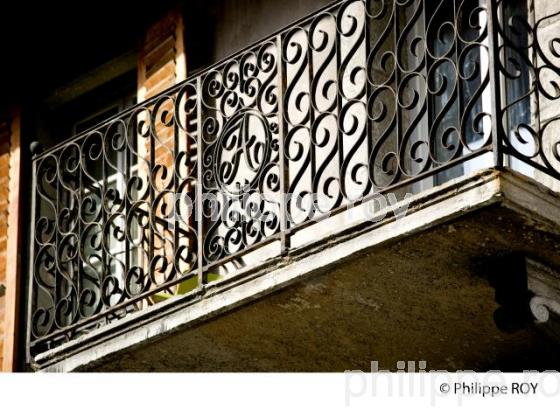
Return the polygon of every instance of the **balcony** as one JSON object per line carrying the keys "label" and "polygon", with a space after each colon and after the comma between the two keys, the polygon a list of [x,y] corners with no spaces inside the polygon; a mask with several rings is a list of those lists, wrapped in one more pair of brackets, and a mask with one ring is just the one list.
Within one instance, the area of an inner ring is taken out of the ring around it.
{"label": "balcony", "polygon": [[[494,222],[501,217],[520,230],[521,208],[530,210],[549,226],[541,239],[553,243],[554,223],[558,223],[558,198],[551,191],[560,187],[560,140],[557,135],[560,113],[554,106],[560,95],[560,39],[551,36],[560,12],[552,13],[549,6],[529,7],[525,2],[429,1],[386,2],[347,0],[335,3],[208,68],[180,84],[56,146],[34,153],[30,242],[27,362],[41,370],[120,335],[129,335],[125,348],[160,334],[156,331],[137,331],[143,326],[167,318],[162,334],[181,324],[200,322],[211,314],[203,308],[213,303],[212,312],[223,312],[298,280],[300,274],[327,268],[359,251],[402,238],[457,217],[461,212],[489,207],[487,214],[477,214],[462,223],[487,227],[489,238],[503,226]],[[559,267],[557,249],[528,249],[514,232],[484,246],[491,256],[507,244],[536,254]],[[449,225],[449,238],[473,245],[458,259],[467,264],[480,241],[457,234],[455,225]],[[507,202],[507,214],[495,211]],[[367,232],[370,239],[364,243],[361,235]]]}

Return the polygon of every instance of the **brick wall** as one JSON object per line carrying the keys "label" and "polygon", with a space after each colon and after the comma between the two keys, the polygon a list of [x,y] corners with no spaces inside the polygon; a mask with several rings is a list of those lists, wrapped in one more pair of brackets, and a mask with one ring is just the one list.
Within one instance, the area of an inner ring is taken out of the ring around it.
{"label": "brick wall", "polygon": [[[146,31],[139,54],[138,75],[138,102],[143,101],[186,79],[186,62],[184,48],[183,32],[184,32],[182,15],[179,9],[174,9],[152,24]],[[170,167],[173,163],[173,157],[171,153],[173,148],[173,127],[167,127],[162,124],[156,124],[157,140],[154,147],[156,163]],[[161,107],[160,112],[167,110],[174,111],[170,101]],[[149,153],[150,148],[147,143],[145,147],[145,156]]]}
{"label": "brick wall", "polygon": [[[182,14],[179,8],[174,8],[156,21],[147,29],[140,48],[138,70],[138,102],[146,100],[161,92],[186,79],[186,59],[184,49],[184,30]],[[149,157],[150,149],[154,149],[154,156],[151,165],[152,171],[158,166],[163,166],[169,171],[165,179],[158,173],[154,181],[155,195],[161,194],[168,183],[173,176],[175,132],[174,127],[165,125],[162,121],[161,116],[157,115],[154,126],[155,136],[152,141],[146,139],[144,144],[139,143],[141,156]],[[174,257],[172,245],[173,232],[160,226],[154,239],[154,255],[164,256],[170,264]],[[158,115],[167,111],[172,114],[174,109],[172,100],[167,100],[158,110]],[[162,214],[160,206],[155,211],[162,220],[166,219],[166,215]],[[180,133],[177,138],[186,140],[186,136]],[[148,169],[139,169],[140,173],[148,173]],[[167,203],[168,210],[173,208],[173,203]],[[149,145],[153,143],[153,148]]]}
{"label": "brick wall", "polygon": [[[138,70],[138,100],[143,101],[165,90],[186,78],[186,69],[183,40],[183,22],[181,13],[178,9],[174,9],[152,24],[147,30],[141,46]],[[169,167],[173,165],[173,155],[174,131],[173,127],[167,127],[160,123],[156,123],[155,129],[157,136],[154,146],[156,165],[162,165]],[[173,112],[172,101],[168,101],[160,108],[159,113],[166,111]],[[146,154],[151,147],[146,146]]]}
{"label": "brick wall", "polygon": [[141,46],[138,69],[138,79],[139,83],[138,96],[139,102],[147,99],[181,81],[186,78],[186,62],[184,50],[184,31],[182,15],[179,9],[174,9],[155,22],[147,29]]}
{"label": "brick wall", "polygon": [[[138,68],[138,101],[143,101],[181,81],[186,78],[186,64],[183,41],[183,21],[180,11],[174,9],[158,20],[147,30],[141,46]],[[8,236],[9,188],[11,123],[0,119],[0,284],[6,284],[6,257],[8,250]],[[156,148],[156,163],[171,166],[173,162],[173,156],[165,147],[173,148],[173,129],[158,126],[157,131],[160,143]],[[4,360],[4,349],[7,325],[5,310],[7,296],[0,296],[0,371]],[[145,147],[147,155],[149,147]]]}
{"label": "brick wall", "polygon": [[[7,243],[7,231],[9,184],[9,170],[10,148],[10,124],[5,121],[0,121],[0,284],[4,285],[6,280],[6,265]],[[0,293],[0,364],[3,360],[4,336],[5,300],[5,296]]]}

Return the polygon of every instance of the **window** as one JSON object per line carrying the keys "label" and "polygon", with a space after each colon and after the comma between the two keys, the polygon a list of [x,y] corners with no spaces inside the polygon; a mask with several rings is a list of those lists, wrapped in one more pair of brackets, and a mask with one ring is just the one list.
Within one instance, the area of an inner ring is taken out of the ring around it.
{"label": "window", "polygon": [[[58,298],[77,292],[69,300],[75,298],[79,301],[80,315],[87,316],[96,313],[102,292],[110,299],[105,303],[117,303],[120,298],[118,291],[111,295],[111,289],[101,289],[105,271],[113,271],[116,279],[115,288],[122,287],[126,273],[124,267],[127,261],[136,261],[141,257],[128,243],[123,235],[127,228],[124,216],[117,216],[124,200],[127,179],[138,173],[136,161],[125,149],[116,149],[111,145],[115,140],[114,135],[122,130],[114,128],[100,128],[101,133],[82,145],[82,149],[98,149],[104,160],[87,155],[80,155],[69,145],[67,156],[64,152],[60,159],[72,162],[80,160],[84,162],[79,172],[64,171],[56,188],[50,194],[50,198],[62,214],[51,217],[68,226],[62,226],[61,241],[72,241],[72,246],[80,252],[80,257],[67,257],[67,263],[60,266],[60,277],[54,277],[53,290]],[[93,128],[136,103],[136,72],[131,71],[114,78],[109,77],[103,82],[105,73],[97,72],[95,81],[90,78],[91,73],[73,81],[71,85],[59,88],[58,94],[69,94],[68,100],[52,102],[52,98],[45,103],[50,103],[50,121],[41,132],[48,137],[46,142],[47,146],[56,144]],[[72,323],[75,306],[57,311],[57,322],[61,325]],[[137,238],[139,231],[137,225],[128,226],[130,235]],[[50,215],[52,211],[48,204],[42,203],[41,214]],[[82,94],[78,91],[96,82],[102,83]],[[69,286],[73,282],[77,287]]]}

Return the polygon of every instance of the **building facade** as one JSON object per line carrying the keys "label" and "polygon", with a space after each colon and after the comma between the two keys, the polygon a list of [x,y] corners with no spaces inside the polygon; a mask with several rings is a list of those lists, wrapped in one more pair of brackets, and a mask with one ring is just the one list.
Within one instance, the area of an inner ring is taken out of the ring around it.
{"label": "building facade", "polygon": [[556,369],[559,365],[557,316],[560,312],[560,139],[558,135],[560,55],[558,36],[560,7],[548,0],[328,1],[217,0],[209,2],[164,2],[149,13],[130,7],[111,11],[98,6],[85,21],[69,22],[51,9],[43,41],[46,48],[34,54],[47,66],[42,77],[29,74],[27,54],[5,74],[13,80],[1,102],[0,121],[0,344],[4,371],[141,370],[287,370],[320,371],[367,369],[375,359],[391,369],[401,360],[426,361],[429,368],[485,370]]}

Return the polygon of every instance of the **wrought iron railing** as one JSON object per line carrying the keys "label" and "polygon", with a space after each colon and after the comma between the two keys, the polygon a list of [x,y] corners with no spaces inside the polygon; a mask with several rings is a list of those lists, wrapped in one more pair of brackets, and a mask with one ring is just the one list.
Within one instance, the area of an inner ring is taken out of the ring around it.
{"label": "wrought iron railing", "polygon": [[557,122],[560,112],[553,107],[560,96],[560,40],[551,34],[560,15],[531,2],[448,0],[347,0],[336,3],[209,68],[182,83],[33,158],[33,211],[31,224],[28,353],[33,356],[177,294],[202,294],[207,282],[226,276],[235,270],[292,250],[291,236],[325,218],[382,192],[418,192],[477,168],[508,165],[524,171],[537,170],[559,179],[560,153]]}

